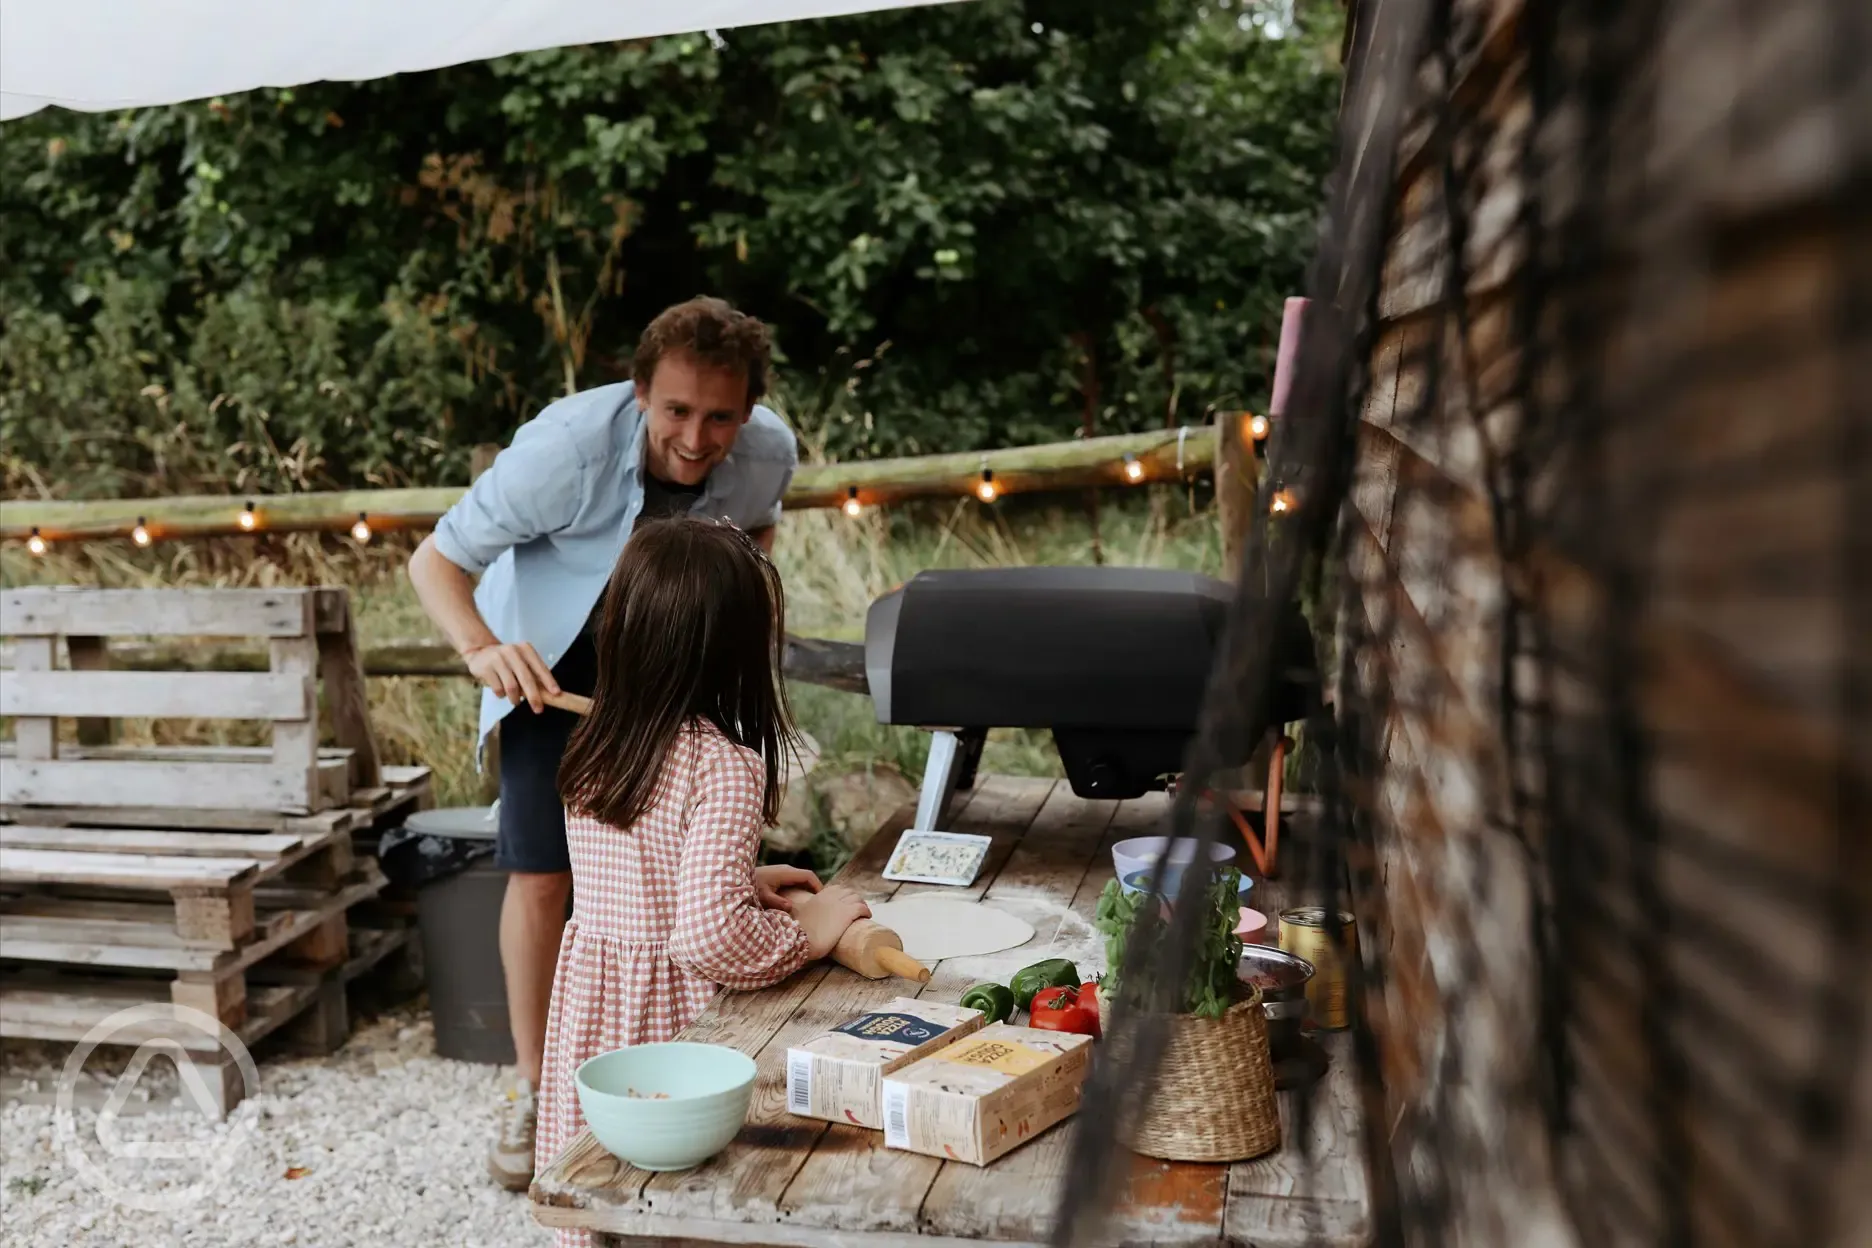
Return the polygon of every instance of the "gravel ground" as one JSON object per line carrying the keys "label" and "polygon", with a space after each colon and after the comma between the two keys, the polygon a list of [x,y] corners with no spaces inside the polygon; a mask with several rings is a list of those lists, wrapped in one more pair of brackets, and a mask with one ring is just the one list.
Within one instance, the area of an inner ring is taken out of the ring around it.
{"label": "gravel ground", "polygon": [[[328,1058],[261,1061],[259,1094],[246,1100],[227,1123],[210,1123],[186,1097],[173,1065],[160,1059],[147,1066],[118,1114],[103,1113],[134,1049],[100,1049],[87,1061],[75,1100],[75,1139],[110,1182],[181,1203],[180,1208],[146,1211],[109,1198],[75,1166],[56,1136],[56,1087],[71,1046],[8,1042],[0,1063],[0,1246],[95,1248],[292,1244],[305,1248],[425,1245],[545,1245],[551,1236],[529,1218],[525,1196],[501,1191],[485,1176],[485,1152],[497,1129],[506,1081],[498,1068],[437,1058],[427,1009],[415,1002],[357,1025],[349,1044]],[[205,1184],[216,1157],[226,1159],[223,1178]]]}

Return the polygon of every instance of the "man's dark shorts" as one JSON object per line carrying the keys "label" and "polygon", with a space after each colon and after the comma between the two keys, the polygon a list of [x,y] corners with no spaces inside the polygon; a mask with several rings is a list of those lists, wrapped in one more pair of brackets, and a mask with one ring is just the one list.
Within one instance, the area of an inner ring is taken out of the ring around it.
{"label": "man's dark shorts", "polygon": [[[523,703],[500,720],[500,793],[496,864],[504,870],[528,873],[553,873],[570,871],[563,805],[558,789],[558,773],[569,737],[580,717],[574,713],[550,707],[537,714]],[[591,696],[596,682],[596,652],[590,632],[582,633],[552,670],[563,691]]]}

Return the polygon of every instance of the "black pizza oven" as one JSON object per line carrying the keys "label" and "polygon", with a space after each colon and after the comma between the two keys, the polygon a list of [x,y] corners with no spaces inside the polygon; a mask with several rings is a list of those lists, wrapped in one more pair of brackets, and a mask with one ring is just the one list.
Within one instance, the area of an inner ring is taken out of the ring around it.
{"label": "black pizza oven", "polygon": [[[1159,788],[1181,768],[1234,592],[1232,585],[1196,574],[1162,569],[1102,567],[1022,567],[924,572],[871,605],[864,644],[867,679],[880,722],[936,730],[916,826],[933,829],[957,787],[969,787],[987,730],[1000,726],[1051,730],[1072,790],[1085,798],[1125,799]],[[1276,723],[1303,717],[1303,690],[1284,680],[1277,692]]]}

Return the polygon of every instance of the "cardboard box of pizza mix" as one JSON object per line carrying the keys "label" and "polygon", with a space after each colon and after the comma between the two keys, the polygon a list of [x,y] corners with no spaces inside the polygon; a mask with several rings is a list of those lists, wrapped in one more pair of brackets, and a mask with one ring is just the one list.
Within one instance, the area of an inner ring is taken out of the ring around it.
{"label": "cardboard box of pizza mix", "polygon": [[879,1129],[883,1124],[880,1096],[883,1076],[980,1030],[986,1021],[982,1013],[972,1008],[912,998],[897,998],[875,1011],[861,1014],[787,1051],[788,1110],[793,1114]]}
{"label": "cardboard box of pizza mix", "polygon": [[1090,1063],[1092,1037],[996,1023],[885,1076],[883,1083],[884,1142],[889,1147],[986,1166],[1076,1112]]}

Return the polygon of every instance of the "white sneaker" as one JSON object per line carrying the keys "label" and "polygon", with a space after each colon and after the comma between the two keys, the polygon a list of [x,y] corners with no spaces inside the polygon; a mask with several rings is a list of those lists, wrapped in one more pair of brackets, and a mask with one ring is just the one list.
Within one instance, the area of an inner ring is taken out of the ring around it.
{"label": "white sneaker", "polygon": [[488,1167],[491,1177],[505,1189],[511,1191],[527,1191],[534,1176],[534,1155],[537,1120],[537,1102],[534,1088],[527,1080],[518,1080],[515,1086],[499,1137],[489,1152]]}

